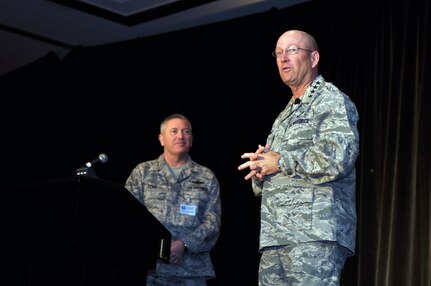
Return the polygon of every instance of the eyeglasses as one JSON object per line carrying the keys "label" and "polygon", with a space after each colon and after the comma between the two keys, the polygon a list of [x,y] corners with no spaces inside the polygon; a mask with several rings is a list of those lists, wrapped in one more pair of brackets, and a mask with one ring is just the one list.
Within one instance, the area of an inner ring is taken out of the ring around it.
{"label": "eyeglasses", "polygon": [[289,55],[293,55],[297,54],[300,50],[311,52],[315,52],[314,51],[302,48],[301,48],[294,46],[289,46],[291,47],[284,49],[286,50],[279,49],[272,52],[272,54],[274,57],[279,58],[283,55],[283,52],[287,53]]}

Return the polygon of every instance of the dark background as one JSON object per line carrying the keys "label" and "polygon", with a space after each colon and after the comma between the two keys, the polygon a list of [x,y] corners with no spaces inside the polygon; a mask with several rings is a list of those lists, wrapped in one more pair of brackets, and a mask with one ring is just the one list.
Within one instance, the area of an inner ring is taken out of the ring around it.
{"label": "dark background", "polygon": [[78,47],[61,61],[52,53],[29,65],[0,78],[3,96],[2,113],[2,142],[3,182],[6,187],[70,175],[80,166],[105,152],[110,160],[94,168],[100,178],[123,184],[131,171],[139,162],[156,158],[162,151],[157,138],[161,119],[172,113],[182,113],[190,119],[193,126],[194,144],[190,153],[194,160],[212,169],[220,180],[223,211],[221,236],[212,254],[217,276],[209,285],[221,285],[233,279],[243,281],[243,285],[257,285],[259,221],[259,199],[253,196],[249,182],[244,180],[246,173],[238,171],[242,153],[256,150],[258,144],[263,144],[278,113],[283,110],[291,95],[289,88],[281,82],[272,52],[280,33],[290,29],[302,29],[314,35],[319,45],[321,55],[319,69],[326,80],[335,84],[356,102],[360,117],[361,154],[357,161],[358,179],[358,226],[357,255],[349,259],[343,272],[342,285],[430,285],[430,195],[430,115],[426,110],[430,107],[429,66],[429,1],[402,1],[396,5],[384,0],[350,3],[340,0],[322,0],[224,22],[167,34],[95,47]]}

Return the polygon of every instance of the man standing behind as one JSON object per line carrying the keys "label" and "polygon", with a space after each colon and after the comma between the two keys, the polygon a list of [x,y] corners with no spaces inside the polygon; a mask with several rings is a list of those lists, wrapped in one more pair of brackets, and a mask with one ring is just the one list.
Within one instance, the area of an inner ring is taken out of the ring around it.
{"label": "man standing behind", "polygon": [[210,255],[211,250],[218,239],[221,226],[221,213],[220,188],[218,180],[211,170],[193,161],[189,155],[193,139],[191,122],[182,114],[174,114],[165,118],[160,126],[159,140],[164,151],[157,159],[140,163],[133,170],[127,180],[125,186],[172,234],[172,240],[170,250],[170,263],[157,262],[157,268],[147,274],[147,286],[165,286],[169,285],[182,286],[205,286],[207,279],[215,278],[215,274]]}
{"label": "man standing behind", "polygon": [[259,267],[259,286],[318,286],[339,285],[341,273],[347,258],[355,254],[356,230],[356,181],[355,164],[359,151],[359,136],[357,128],[358,114],[354,103],[332,83],[326,81],[318,72],[319,54],[317,43],[311,35],[303,31],[291,30],[282,34],[278,39],[273,56],[275,57],[281,79],[292,90],[292,96],[284,110],[277,117],[273,125],[265,146],[259,145],[256,152],[245,153],[240,157],[249,161],[240,165],[239,170],[249,168],[250,172],[246,175],[245,180],[252,179],[252,187],[255,194],[262,197],[261,212],[260,250],[262,254]]}

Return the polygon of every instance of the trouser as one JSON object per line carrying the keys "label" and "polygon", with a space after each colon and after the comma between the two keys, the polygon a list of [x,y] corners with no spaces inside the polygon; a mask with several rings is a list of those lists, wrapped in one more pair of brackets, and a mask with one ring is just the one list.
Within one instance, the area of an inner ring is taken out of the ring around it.
{"label": "trouser", "polygon": [[173,276],[158,275],[157,272],[153,271],[148,271],[147,276],[147,281],[146,286],[206,286],[207,284],[205,279],[199,278],[188,278]]}
{"label": "trouser", "polygon": [[336,286],[340,285],[340,278],[343,267],[347,258],[353,255],[351,251],[335,242],[308,242],[286,246],[272,247],[263,249],[259,267],[259,286]]}

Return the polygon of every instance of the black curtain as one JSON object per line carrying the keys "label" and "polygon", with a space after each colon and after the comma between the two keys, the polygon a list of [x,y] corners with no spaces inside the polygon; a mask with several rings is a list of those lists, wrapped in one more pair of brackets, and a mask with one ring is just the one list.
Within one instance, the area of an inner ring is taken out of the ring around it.
{"label": "black curtain", "polygon": [[259,199],[252,195],[250,183],[243,179],[245,173],[237,172],[237,166],[242,163],[241,154],[253,150],[264,142],[274,119],[287,103],[291,95],[289,89],[281,82],[271,53],[280,34],[289,29],[303,29],[316,36],[321,54],[320,73],[351,97],[358,107],[361,148],[357,164],[358,177],[357,200],[358,222],[357,254],[348,260],[342,275],[342,285],[431,285],[431,244],[430,240],[431,196],[431,162],[430,65],[430,2],[424,0],[410,1],[368,0],[352,3],[341,0],[312,1],[281,10],[276,9],[242,18],[166,34],[94,47],[78,47],[62,60],[50,54],[36,62],[0,78],[4,102],[2,106],[4,184],[11,185],[69,175],[79,166],[105,152],[110,158],[109,163],[98,165],[96,172],[104,179],[123,183],[134,166],[141,161],[156,158],[162,151],[157,139],[160,120],[172,112],[182,112],[192,120],[195,139],[191,154],[193,159],[214,170],[221,183],[223,211],[221,237],[212,255],[218,276],[208,284],[219,285],[231,281],[232,277],[242,280],[244,285],[257,285],[259,218]]}

